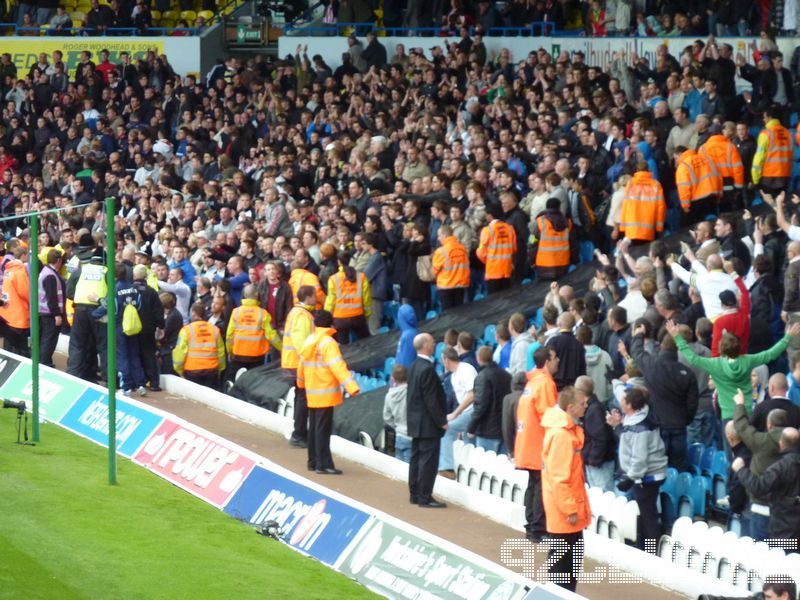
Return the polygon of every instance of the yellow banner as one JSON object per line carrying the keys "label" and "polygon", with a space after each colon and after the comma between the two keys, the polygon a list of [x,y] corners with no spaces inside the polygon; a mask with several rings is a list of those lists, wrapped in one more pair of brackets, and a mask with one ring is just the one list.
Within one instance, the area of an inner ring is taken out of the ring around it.
{"label": "yellow banner", "polygon": [[92,61],[96,64],[100,63],[99,55],[102,50],[108,50],[110,54],[110,61],[116,64],[120,63],[119,54],[125,50],[130,53],[132,61],[145,57],[148,50],[155,50],[157,54],[164,54],[164,42],[155,37],[146,41],[139,38],[79,37],[67,41],[62,38],[52,41],[45,38],[16,37],[4,37],[0,47],[2,51],[10,53],[21,77],[25,76],[30,67],[38,62],[39,54],[43,52],[48,53],[48,62],[52,62],[52,53],[56,50],[63,51],[63,59],[67,66],[70,74],[74,74],[75,69],[80,60],[80,53],[85,50],[92,52]]}

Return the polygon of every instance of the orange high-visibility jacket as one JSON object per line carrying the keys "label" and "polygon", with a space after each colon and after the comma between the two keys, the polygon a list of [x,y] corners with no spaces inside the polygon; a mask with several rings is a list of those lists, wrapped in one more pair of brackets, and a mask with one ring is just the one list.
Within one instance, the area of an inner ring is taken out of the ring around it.
{"label": "orange high-visibility jacket", "polygon": [[632,240],[639,240],[650,241],[654,240],[657,234],[663,232],[666,215],[666,205],[661,184],[647,171],[640,171],[635,173],[626,186],[621,207],[619,227],[626,237]]}
{"label": "orange high-visibility jacket", "polygon": [[271,318],[267,310],[260,307],[257,299],[243,299],[241,306],[233,310],[226,333],[226,342],[228,354],[230,358],[249,360],[265,356],[270,348],[270,340],[277,349],[281,347],[279,335],[271,326]]}
{"label": "orange high-visibility jacket", "polygon": [[572,229],[572,224],[570,220],[567,220],[567,228],[561,231],[557,231],[548,218],[544,215],[540,215],[536,220],[539,242],[535,262],[536,267],[562,267],[569,266],[571,259],[570,236]]}
{"label": "orange high-visibility jacket", "polygon": [[[565,411],[556,405],[547,411],[542,420],[542,425],[545,430],[543,447],[542,494],[545,511],[547,531],[551,533],[573,533],[581,531],[591,524],[591,511],[587,492],[586,492],[582,451],[584,444],[584,432]],[[577,514],[577,521],[573,524],[568,523],[568,516]]]}
{"label": "orange high-visibility jacket", "polygon": [[761,178],[787,178],[791,176],[793,153],[789,131],[784,127],[780,123],[776,118],[769,122],[759,136],[766,135],[768,142],[766,153],[761,171]]}
{"label": "orange high-visibility jacket", "polygon": [[2,284],[2,298],[4,302],[0,309],[0,316],[12,327],[18,329],[30,329],[30,281],[25,265],[20,260],[14,259],[6,263],[5,272]]}
{"label": "orange high-visibility jacket", "polygon": [[336,333],[334,328],[317,328],[314,333],[306,340],[300,352],[300,362],[297,369],[297,386],[306,390],[307,401],[309,409],[333,407],[342,403],[342,385],[350,395],[357,395],[359,388],[343,359],[338,343],[331,337]]}
{"label": "orange high-visibility jacket", "polygon": [[517,425],[517,434],[515,440],[514,455],[515,465],[517,469],[542,470],[542,455],[544,431],[541,425],[541,420],[546,410],[556,404],[558,395],[555,382],[551,374],[544,368],[536,368],[529,372],[526,386],[518,402],[516,415]]}
{"label": "orange high-visibility jacket", "polygon": [[341,270],[329,278],[329,292],[326,298],[325,309],[332,313],[335,318],[349,318],[363,316],[369,317],[371,313],[371,300],[368,279],[360,272],[356,272],[356,281],[352,282],[348,280],[344,271]]}
{"label": "orange high-visibility jacket", "polygon": [[722,191],[722,177],[712,166],[707,158],[690,149],[679,156],[675,177],[682,210],[687,213],[690,209],[692,202],[711,197],[719,197]]}
{"label": "orange high-visibility jacket", "polygon": [[224,369],[224,361],[225,353],[219,329],[206,321],[195,321],[183,327],[179,335],[179,341],[173,352],[173,362],[177,373],[190,372],[213,372]]}
{"label": "orange high-visibility jacket", "polygon": [[479,245],[476,252],[479,259],[486,264],[485,279],[489,280],[498,279],[503,279],[511,277],[513,270],[513,261],[517,248],[516,232],[512,226],[502,221],[496,219],[481,230]]}
{"label": "orange high-visibility jacket", "polygon": [[288,313],[285,325],[283,340],[283,345],[281,355],[281,368],[297,369],[299,362],[299,352],[305,341],[314,331],[313,317],[311,312],[314,308],[298,302]]}
{"label": "orange high-visibility jacket", "polygon": [[705,157],[722,178],[724,191],[743,188],[745,180],[744,166],[739,152],[735,145],[724,135],[718,134],[710,137],[701,147],[699,151],[701,155]]}
{"label": "orange high-visibility jacket", "polygon": [[292,271],[290,278],[288,282],[293,294],[293,301],[295,305],[299,302],[297,296],[298,290],[303,286],[311,286],[315,288],[316,292],[316,310],[321,310],[325,303],[326,296],[316,275],[304,269],[297,268]]}
{"label": "orange high-visibility jacket", "polygon": [[458,240],[455,236],[451,235],[444,239],[441,247],[437,248],[432,257],[432,265],[433,271],[436,276],[436,286],[440,289],[467,288],[470,282],[469,259],[467,250]]}

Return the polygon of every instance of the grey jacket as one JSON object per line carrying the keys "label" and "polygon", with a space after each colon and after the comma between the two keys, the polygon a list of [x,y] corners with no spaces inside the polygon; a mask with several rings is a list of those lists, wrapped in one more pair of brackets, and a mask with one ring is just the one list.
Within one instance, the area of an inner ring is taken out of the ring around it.
{"label": "grey jacket", "polygon": [[385,424],[394,428],[397,435],[408,437],[407,430],[407,412],[406,408],[407,400],[407,384],[390,387],[385,398],[383,413],[383,417]]}
{"label": "grey jacket", "polygon": [[664,443],[661,437],[659,428],[654,416],[650,416],[650,409],[647,405],[633,415],[626,415],[623,420],[619,442],[619,460],[621,470],[636,483],[640,483],[645,476],[664,476],[667,468],[667,460]]}

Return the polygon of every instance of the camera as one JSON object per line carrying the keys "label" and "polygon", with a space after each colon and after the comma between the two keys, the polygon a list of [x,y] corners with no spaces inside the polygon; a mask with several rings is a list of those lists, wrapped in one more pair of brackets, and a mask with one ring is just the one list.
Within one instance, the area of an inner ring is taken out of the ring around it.
{"label": "camera", "polygon": [[26,405],[25,401],[21,401],[3,400],[3,408],[10,408],[15,409],[21,414],[25,413]]}

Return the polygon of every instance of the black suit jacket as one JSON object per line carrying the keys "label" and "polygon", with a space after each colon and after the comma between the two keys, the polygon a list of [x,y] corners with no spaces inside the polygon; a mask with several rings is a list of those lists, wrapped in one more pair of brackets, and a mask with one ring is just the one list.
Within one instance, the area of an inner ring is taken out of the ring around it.
{"label": "black suit jacket", "polygon": [[474,407],[472,417],[467,429],[468,433],[491,439],[502,439],[502,421],[503,399],[511,390],[511,375],[493,362],[489,362],[477,375],[474,382]]}
{"label": "black suit jacket", "polygon": [[441,437],[445,431],[443,427],[447,422],[446,400],[442,384],[435,370],[433,363],[423,358],[417,357],[411,366],[408,376],[407,401],[407,431],[409,436],[413,438],[432,438]]}
{"label": "black suit jacket", "polygon": [[750,421],[751,425],[759,431],[763,432],[767,432],[767,417],[769,412],[774,409],[780,409],[785,410],[788,414],[789,427],[800,427],[800,408],[795,405],[786,398],[777,397],[766,399],[755,406]]}

